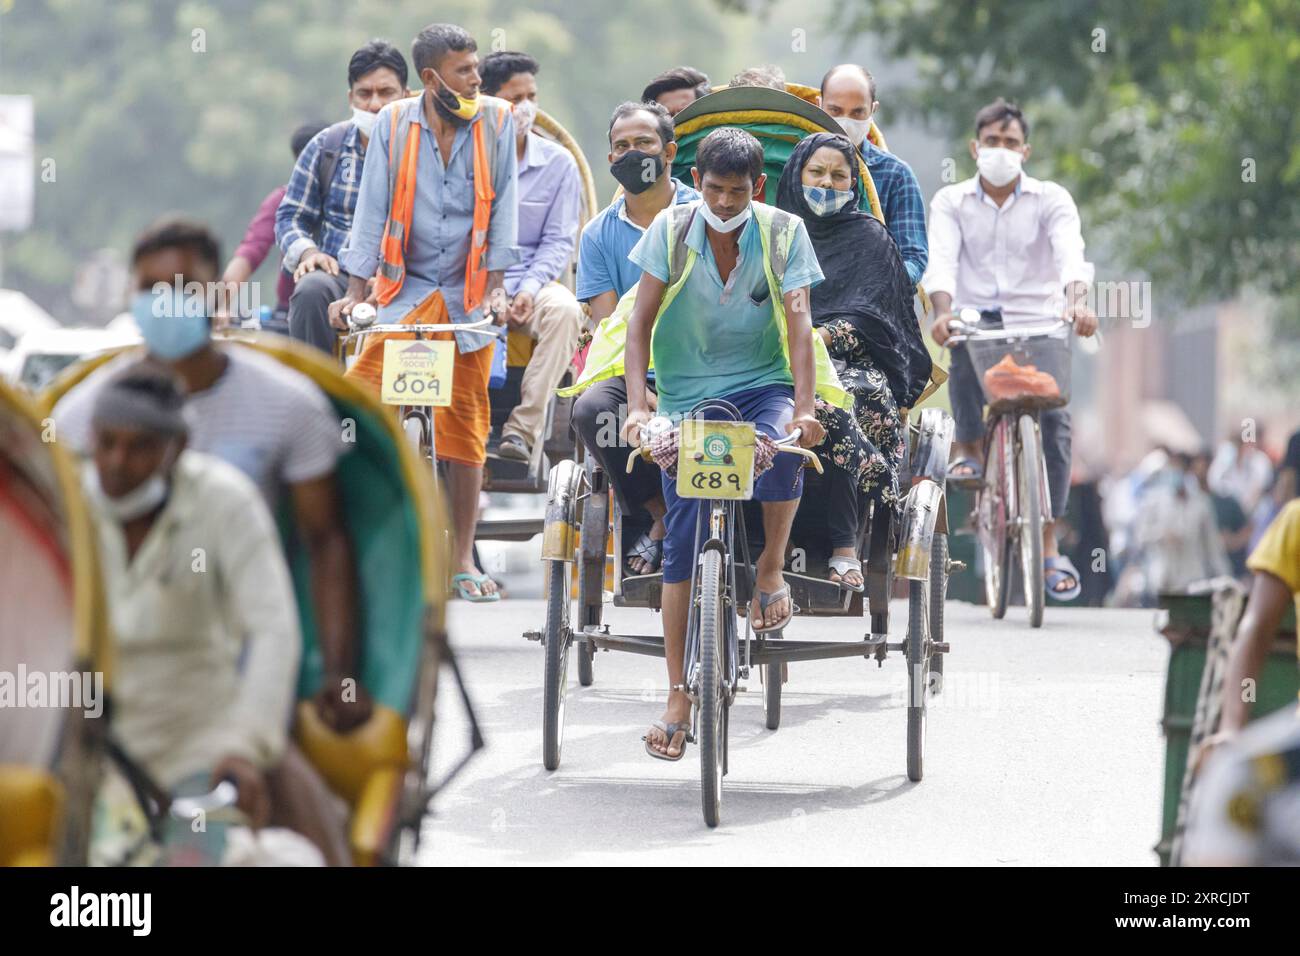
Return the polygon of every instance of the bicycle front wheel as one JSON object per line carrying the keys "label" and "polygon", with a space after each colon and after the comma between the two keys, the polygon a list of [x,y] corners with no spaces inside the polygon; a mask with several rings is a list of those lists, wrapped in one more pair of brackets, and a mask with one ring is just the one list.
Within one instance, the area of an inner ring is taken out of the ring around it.
{"label": "bicycle front wheel", "polygon": [[1009,477],[1012,473],[1010,459],[1012,451],[1009,432],[1005,418],[1000,417],[993,425],[989,437],[984,466],[984,483],[980,490],[977,506],[977,527],[983,562],[986,602],[994,619],[1000,619],[1005,615],[1010,589],[1011,553],[1008,543],[1011,525]]}
{"label": "bicycle front wheel", "polygon": [[1020,416],[1018,424],[1020,451],[1017,463],[1018,503],[1021,518],[1019,536],[1022,578],[1031,627],[1042,627],[1045,596],[1043,552],[1043,524],[1041,484],[1042,456],[1037,424],[1033,416],[1026,414]]}
{"label": "bicycle front wheel", "polygon": [[720,819],[725,740],[723,677],[721,659],[721,644],[724,638],[723,603],[724,586],[722,556],[719,551],[710,548],[702,556],[700,569],[699,632],[698,744],[701,760],[702,807],[705,822],[710,827],[716,827]]}

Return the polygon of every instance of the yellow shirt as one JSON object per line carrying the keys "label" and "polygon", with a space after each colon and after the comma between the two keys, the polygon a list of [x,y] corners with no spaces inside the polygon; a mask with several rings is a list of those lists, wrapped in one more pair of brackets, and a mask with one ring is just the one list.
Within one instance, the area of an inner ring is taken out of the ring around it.
{"label": "yellow shirt", "polygon": [[1296,604],[1297,616],[1300,620],[1300,497],[1286,504],[1267,529],[1247,562],[1247,567],[1252,571],[1269,573],[1280,579],[1291,591]]}

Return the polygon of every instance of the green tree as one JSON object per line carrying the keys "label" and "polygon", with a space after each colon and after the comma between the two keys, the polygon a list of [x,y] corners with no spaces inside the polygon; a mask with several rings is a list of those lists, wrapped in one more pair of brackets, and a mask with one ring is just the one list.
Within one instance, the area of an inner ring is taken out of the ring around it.
{"label": "green tree", "polygon": [[1121,0],[998,0],[856,0],[840,8],[835,24],[849,34],[875,34],[893,57],[911,59],[917,71],[909,106],[962,142],[972,136],[971,120],[977,107],[1000,95],[1019,101],[1033,121],[1036,169],[1069,183],[1091,231],[1116,259],[1148,274],[1185,301],[1227,297],[1247,288],[1294,300],[1300,297],[1300,150],[1295,105],[1300,69],[1300,6],[1290,0],[1207,0],[1153,4]]}

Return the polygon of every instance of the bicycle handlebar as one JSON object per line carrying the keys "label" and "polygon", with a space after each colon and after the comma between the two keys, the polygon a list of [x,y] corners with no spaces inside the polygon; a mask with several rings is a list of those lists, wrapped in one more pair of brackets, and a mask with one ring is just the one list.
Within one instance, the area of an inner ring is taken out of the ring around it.
{"label": "bicycle handlebar", "polygon": [[975,310],[963,309],[961,316],[952,318],[949,323],[950,336],[943,343],[943,348],[948,348],[971,341],[1002,340],[1009,338],[1029,338],[1041,335],[1053,334],[1064,326],[1073,327],[1073,319],[1059,317],[1049,320],[1047,324],[1005,327],[1001,328],[979,328],[977,315],[973,320],[964,314]]}
{"label": "bicycle handlebar", "polygon": [[[800,447],[796,444],[801,436],[802,429],[797,428],[784,437],[773,441],[777,451],[782,452],[797,454],[811,461],[818,474],[824,474],[824,469],[819,457],[810,450]],[[626,471],[630,475],[635,464],[635,459],[638,454],[645,461],[652,461],[649,447],[645,445],[637,445],[632,447],[632,453],[628,456]]]}
{"label": "bicycle handlebar", "polygon": [[429,334],[445,332],[464,332],[493,337],[497,336],[499,327],[488,317],[472,323],[404,324],[390,323],[359,326],[349,321],[349,330],[344,339],[349,343],[359,337],[374,333],[402,333]]}

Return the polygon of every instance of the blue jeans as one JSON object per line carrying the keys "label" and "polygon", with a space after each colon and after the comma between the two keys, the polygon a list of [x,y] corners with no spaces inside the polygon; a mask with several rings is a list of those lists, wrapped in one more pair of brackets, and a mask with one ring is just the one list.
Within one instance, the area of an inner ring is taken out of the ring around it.
{"label": "blue jeans", "polygon": [[[707,502],[701,499],[679,498],[676,492],[676,480],[663,475],[661,479],[666,507],[663,559],[663,584],[689,582],[696,555],[695,534],[698,516]],[[794,408],[793,387],[773,384],[721,397],[738,408],[742,421],[751,422],[772,439],[786,437],[785,425],[792,421]],[[771,468],[754,481],[753,499],[759,501],[786,501],[798,499],[802,492],[802,456],[778,453]],[[712,408],[703,415],[707,419],[719,419],[727,416]]]}

